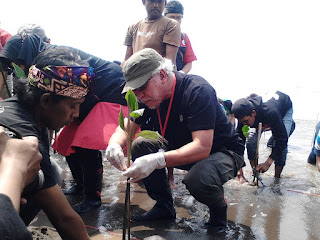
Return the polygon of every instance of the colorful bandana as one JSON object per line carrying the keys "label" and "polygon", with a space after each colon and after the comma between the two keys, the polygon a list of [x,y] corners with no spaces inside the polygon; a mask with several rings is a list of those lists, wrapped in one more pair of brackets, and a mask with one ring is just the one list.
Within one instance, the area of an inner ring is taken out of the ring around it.
{"label": "colorful bandana", "polygon": [[89,67],[75,66],[76,67],[62,66],[46,66],[41,70],[37,68],[34,65],[30,67],[28,77],[30,84],[45,91],[72,98],[79,99],[83,97],[88,93],[88,89],[91,82],[94,78],[94,72],[93,68]]}

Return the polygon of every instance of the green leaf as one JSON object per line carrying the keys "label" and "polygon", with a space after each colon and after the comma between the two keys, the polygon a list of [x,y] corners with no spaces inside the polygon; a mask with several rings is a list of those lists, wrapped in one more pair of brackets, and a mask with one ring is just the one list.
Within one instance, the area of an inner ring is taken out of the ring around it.
{"label": "green leaf", "polygon": [[137,99],[135,95],[131,89],[126,93],[126,94],[125,98],[127,102],[127,104],[131,111],[134,111],[138,109],[138,104]]}
{"label": "green leaf", "polygon": [[161,136],[158,134],[160,133],[152,131],[148,130],[143,130],[145,131],[142,131],[136,134],[136,137],[140,136],[148,139],[156,139]]}
{"label": "green leaf", "polygon": [[135,119],[141,117],[143,114],[145,109],[143,108],[144,109],[139,109],[134,111],[130,113],[130,116]]}
{"label": "green leaf", "polygon": [[121,128],[125,131],[124,123],[124,119],[123,115],[122,106],[120,106],[119,120],[119,124]]}
{"label": "green leaf", "polygon": [[12,63],[13,66],[15,71],[18,78],[26,77],[26,75],[24,71],[17,65],[14,63]]}
{"label": "green leaf", "polygon": [[243,135],[247,138],[249,137],[249,132],[250,128],[246,125],[245,124],[242,128]]}

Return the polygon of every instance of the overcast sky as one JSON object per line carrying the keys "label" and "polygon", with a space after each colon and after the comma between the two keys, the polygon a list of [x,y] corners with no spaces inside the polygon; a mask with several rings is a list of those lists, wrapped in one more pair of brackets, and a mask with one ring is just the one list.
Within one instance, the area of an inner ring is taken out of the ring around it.
{"label": "overcast sky", "polygon": [[[213,85],[220,97],[230,99],[234,101],[253,92],[261,94],[268,93],[278,90],[288,93],[294,101],[294,109],[299,118],[304,117],[315,120],[320,111],[320,107],[315,104],[319,102],[320,94],[320,28],[320,1],[272,0],[265,1],[257,0],[244,1],[240,0],[221,1],[209,0],[180,0],[186,9],[182,23],[182,31],[187,33],[190,39],[194,50],[198,59],[195,63],[191,73],[202,76]],[[128,26],[146,17],[146,12],[141,0],[99,0],[83,1],[79,0],[31,1],[2,1],[1,6],[0,19],[2,28],[14,34],[23,23],[37,23],[44,27],[48,36],[52,39],[52,44],[71,46],[108,60],[123,60],[126,48],[123,43]]]}

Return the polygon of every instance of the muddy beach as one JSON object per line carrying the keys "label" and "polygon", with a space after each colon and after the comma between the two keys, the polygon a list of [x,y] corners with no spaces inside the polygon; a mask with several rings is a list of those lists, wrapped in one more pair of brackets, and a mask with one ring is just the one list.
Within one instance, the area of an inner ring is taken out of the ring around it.
{"label": "muddy beach", "polygon": [[[320,239],[320,230],[318,226],[320,216],[317,211],[320,207],[320,174],[315,167],[307,163],[307,158],[310,151],[316,121],[304,120],[296,120],[296,129],[289,141],[289,151],[286,164],[281,179],[273,179],[274,165],[272,165],[268,172],[261,175],[264,186],[260,183],[258,188],[245,183],[241,184],[233,179],[224,185],[228,206],[228,227],[226,232],[218,234],[205,228],[204,224],[209,218],[207,207],[197,201],[190,195],[181,182],[186,172],[175,169],[175,183],[177,187],[173,192],[177,214],[177,220],[170,222],[157,222],[142,224],[133,223],[131,227],[132,239],[166,239],[170,240],[183,239],[273,239]],[[122,239],[122,218],[124,206],[125,178],[120,176],[118,172],[108,161],[104,161],[104,184],[102,194],[103,203],[101,207],[81,215],[92,239]],[[35,234],[33,239],[61,239],[47,219],[44,213],[40,213],[29,228]],[[142,213],[149,210],[155,204],[147,195],[145,190],[137,184],[132,184],[131,188],[132,213]],[[59,164],[64,170],[63,188],[70,187],[73,183],[71,173],[62,155],[52,153],[52,157],[56,158]],[[262,134],[260,145],[260,161],[264,161],[271,151],[265,145],[271,133]],[[251,180],[251,172],[247,158],[244,173],[246,178]],[[71,204],[79,202],[81,198],[67,196]]]}

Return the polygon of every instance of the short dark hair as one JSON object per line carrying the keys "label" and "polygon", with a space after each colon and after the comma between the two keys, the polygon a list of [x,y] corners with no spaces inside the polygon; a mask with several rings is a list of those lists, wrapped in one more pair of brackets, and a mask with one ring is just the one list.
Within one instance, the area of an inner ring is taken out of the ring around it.
{"label": "short dark hair", "polygon": [[171,13],[175,13],[182,14],[183,16],[184,10],[183,6],[179,1],[173,0],[171,1],[170,1],[166,4],[164,12],[164,15]]}
{"label": "short dark hair", "polygon": [[246,116],[251,116],[252,112],[254,109],[254,107],[252,103],[246,98],[242,98],[238,100],[232,105],[231,111],[235,116],[237,119],[241,119]]}
{"label": "short dark hair", "polygon": [[82,61],[79,55],[76,51],[77,50],[70,47],[62,46],[54,46],[50,45],[52,46],[46,49],[46,50],[42,52],[34,59],[33,64],[38,68],[42,68],[49,65],[54,66],[84,66],[86,67],[90,65],[85,61]]}

